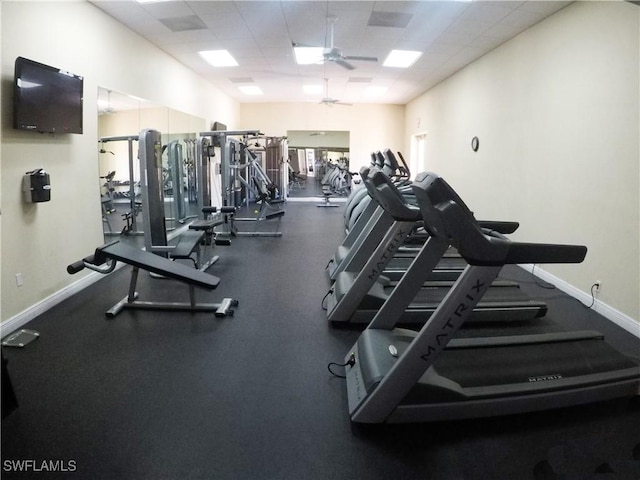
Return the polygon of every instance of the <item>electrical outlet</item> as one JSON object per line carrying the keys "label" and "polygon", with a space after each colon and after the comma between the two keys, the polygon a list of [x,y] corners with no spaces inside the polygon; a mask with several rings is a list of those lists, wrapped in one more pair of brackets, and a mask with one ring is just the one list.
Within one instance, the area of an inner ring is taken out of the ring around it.
{"label": "electrical outlet", "polygon": [[596,280],[596,281],[594,284],[594,291],[596,294],[599,293],[602,285],[602,283],[600,280]]}
{"label": "electrical outlet", "polygon": [[17,286],[20,287],[23,285],[24,281],[22,273],[17,273],[15,276]]}

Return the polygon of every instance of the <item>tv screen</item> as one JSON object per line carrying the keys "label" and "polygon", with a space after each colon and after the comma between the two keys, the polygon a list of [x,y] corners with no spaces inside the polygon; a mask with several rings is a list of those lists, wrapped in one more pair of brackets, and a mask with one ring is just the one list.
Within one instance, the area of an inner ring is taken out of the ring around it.
{"label": "tv screen", "polygon": [[18,56],[15,63],[14,100],[14,128],[49,133],[76,133],[81,134],[83,129],[83,77]]}

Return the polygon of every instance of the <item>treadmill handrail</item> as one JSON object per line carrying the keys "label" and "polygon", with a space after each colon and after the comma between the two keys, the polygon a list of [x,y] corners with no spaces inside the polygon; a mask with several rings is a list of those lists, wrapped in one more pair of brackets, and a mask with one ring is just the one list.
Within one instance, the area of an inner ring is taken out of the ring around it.
{"label": "treadmill handrail", "polygon": [[482,266],[529,263],[579,263],[584,260],[587,250],[586,246],[515,242],[501,235],[495,235],[491,232],[484,231],[469,209],[452,188],[439,176],[428,171],[418,175],[413,185],[413,189],[421,209],[425,224],[432,235],[447,238],[469,264]]}
{"label": "treadmill handrail", "polygon": [[567,342],[582,340],[603,339],[604,335],[600,332],[591,330],[583,331],[555,332],[538,334],[514,335],[491,337],[483,337],[453,338],[447,345],[446,350],[458,349],[477,348],[489,348],[528,345]]}

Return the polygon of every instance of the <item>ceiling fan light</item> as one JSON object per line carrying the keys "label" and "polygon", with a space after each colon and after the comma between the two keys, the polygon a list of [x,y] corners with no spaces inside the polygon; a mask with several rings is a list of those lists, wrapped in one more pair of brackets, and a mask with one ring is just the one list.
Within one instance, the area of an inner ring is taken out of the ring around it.
{"label": "ceiling fan light", "polygon": [[301,65],[322,64],[324,63],[324,48],[320,47],[294,47],[294,53],[297,64]]}
{"label": "ceiling fan light", "polygon": [[414,64],[423,53],[419,51],[392,50],[384,61],[383,66],[388,67],[404,68],[408,68]]}

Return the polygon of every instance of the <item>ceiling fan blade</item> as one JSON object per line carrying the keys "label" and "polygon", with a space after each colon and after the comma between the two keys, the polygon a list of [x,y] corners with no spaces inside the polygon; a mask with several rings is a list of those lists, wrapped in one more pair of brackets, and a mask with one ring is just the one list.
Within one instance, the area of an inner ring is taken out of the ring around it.
{"label": "ceiling fan blade", "polygon": [[332,60],[333,61],[337,64],[349,70],[355,70],[353,69],[357,68],[348,62],[343,58],[341,58]]}
{"label": "ceiling fan blade", "polygon": [[378,62],[378,58],[377,57],[357,56],[344,56],[343,58],[347,60],[361,61],[365,61]]}
{"label": "ceiling fan blade", "polygon": [[320,103],[326,106],[331,107],[335,105],[346,106],[352,106],[352,104],[350,103],[340,102],[339,100],[327,98],[322,100],[321,99]]}

